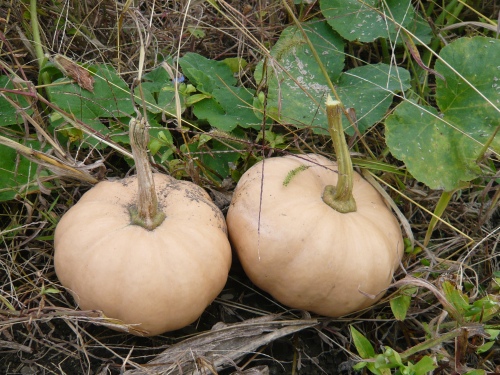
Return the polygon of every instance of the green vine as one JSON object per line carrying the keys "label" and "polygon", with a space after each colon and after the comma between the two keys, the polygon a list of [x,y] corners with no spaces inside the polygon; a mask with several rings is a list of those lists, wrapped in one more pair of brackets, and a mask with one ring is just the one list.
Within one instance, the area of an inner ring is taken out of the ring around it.
{"label": "green vine", "polygon": [[42,72],[45,65],[48,59],[45,55],[42,47],[43,45],[41,40],[40,31],[40,26],[38,21],[37,8],[37,0],[30,0],[30,9],[31,25],[31,29],[33,40],[35,52],[39,67],[40,75],[39,80],[45,85],[51,84],[49,75],[45,72]]}

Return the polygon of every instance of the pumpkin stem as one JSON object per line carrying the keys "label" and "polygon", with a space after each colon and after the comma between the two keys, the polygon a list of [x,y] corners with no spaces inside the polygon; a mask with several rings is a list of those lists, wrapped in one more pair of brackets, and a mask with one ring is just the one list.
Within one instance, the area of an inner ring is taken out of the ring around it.
{"label": "pumpkin stem", "polygon": [[338,212],[343,213],[356,212],[356,203],[352,194],[353,184],[353,168],[347,144],[344,135],[342,124],[342,107],[340,102],[328,96],[326,103],[326,109],[329,128],[329,132],[333,142],[334,150],[337,156],[338,172],[338,179],[337,186],[329,185],[326,186],[323,193],[323,201]]}
{"label": "pumpkin stem", "polygon": [[129,124],[129,134],[132,151],[136,166],[138,182],[138,198],[137,205],[133,205],[129,209],[132,224],[138,225],[148,230],[153,230],[163,222],[165,215],[159,208],[152,171],[148,161],[147,148],[149,140],[149,133],[146,124],[146,119],[142,117],[138,119],[132,118]]}

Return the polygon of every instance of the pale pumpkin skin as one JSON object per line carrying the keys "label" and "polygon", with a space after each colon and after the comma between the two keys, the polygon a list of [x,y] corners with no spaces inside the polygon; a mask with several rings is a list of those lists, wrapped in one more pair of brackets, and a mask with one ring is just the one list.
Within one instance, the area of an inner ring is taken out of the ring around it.
{"label": "pale pumpkin skin", "polygon": [[135,176],[112,182],[108,181],[101,182],[86,193],[62,218],[55,230],[55,269],[60,282],[69,289],[81,309],[102,310],[107,317],[118,319],[128,324],[136,324],[138,329],[147,331],[145,335],[150,336],[184,327],[195,321],[222,290],[226,282],[231,262],[231,250],[227,235],[227,229],[223,215],[203,189],[190,182],[180,181],[166,175],[154,174],[159,207],[167,215],[162,224],[151,231],[130,223],[129,207],[137,201],[137,180]]}
{"label": "pale pumpkin skin", "polygon": [[[380,299],[392,280],[394,271],[398,268],[403,252],[403,239],[399,224],[378,192],[358,174],[354,172],[353,195],[357,205],[357,212],[339,213],[323,202],[322,195],[326,185],[337,185],[337,167],[335,163],[321,156],[313,155],[301,155],[270,158],[256,164],[245,173],[237,184],[227,216],[227,223],[231,242],[248,276],[256,286],[266,291],[284,305],[294,308],[306,310],[325,316],[338,317],[368,307]],[[289,172],[302,165],[310,167],[292,176],[287,186],[283,184]]]}

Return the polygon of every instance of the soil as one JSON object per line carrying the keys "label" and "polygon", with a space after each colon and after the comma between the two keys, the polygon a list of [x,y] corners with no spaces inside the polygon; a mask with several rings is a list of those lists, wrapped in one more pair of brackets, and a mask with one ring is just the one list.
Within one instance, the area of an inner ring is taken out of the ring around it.
{"label": "soil", "polygon": [[[95,324],[86,322],[84,318],[72,319],[63,315],[58,317],[47,308],[30,322],[15,324],[0,334],[0,375],[60,374],[86,374],[90,375],[119,374],[134,367],[125,363],[145,364],[168,347],[198,333],[210,330],[214,324],[221,322],[230,324],[257,317],[265,312],[284,313],[266,296],[249,291],[248,280],[231,278],[220,298],[209,307],[197,322],[182,330],[150,338],[139,337],[129,334],[114,331]],[[259,347],[255,353],[250,353],[238,363],[242,370],[267,366],[270,374],[290,374],[293,370],[297,374],[349,374],[352,364],[343,347],[334,345],[332,339],[339,335],[333,323],[324,323],[320,329],[310,328],[289,336],[280,338],[263,347]],[[236,365],[221,371],[220,375],[231,374],[238,369]],[[231,275],[241,275],[239,265],[235,264],[231,271]],[[239,303],[242,309],[230,306]],[[289,312],[283,316],[292,317]]]}

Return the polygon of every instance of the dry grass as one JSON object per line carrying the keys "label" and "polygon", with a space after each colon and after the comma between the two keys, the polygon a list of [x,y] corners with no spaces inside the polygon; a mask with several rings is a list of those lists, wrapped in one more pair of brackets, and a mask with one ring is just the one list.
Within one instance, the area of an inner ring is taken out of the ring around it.
{"label": "dry grass", "polygon": [[[138,368],[172,345],[188,338],[195,339],[217,322],[236,323],[261,316],[272,317],[277,313],[285,320],[292,321],[309,318],[305,313],[288,310],[253,288],[236,261],[231,271],[231,278],[222,294],[195,324],[181,331],[152,338],[141,338],[107,328],[130,329],[103,317],[98,311],[76,311],[73,300],[58,282],[53,269],[53,233],[58,220],[89,186],[72,180],[50,177],[51,184],[42,186],[37,192],[0,204],[0,373],[11,374],[114,374]],[[240,56],[250,63],[241,74],[241,82],[248,87],[255,87],[251,71],[290,22],[281,2],[262,0],[218,2],[220,12],[206,1],[137,1],[125,12],[124,5],[111,0],[42,1],[38,5],[42,45],[49,56],[61,54],[81,63],[106,63],[115,66],[130,85],[139,71],[139,33],[143,34],[146,50],[144,70],[151,70],[166,56],[197,52],[213,60]],[[486,291],[499,294],[491,274],[499,270],[498,243],[500,238],[498,200],[500,189],[494,178],[478,179],[469,187],[454,194],[428,245],[423,242],[441,192],[431,190],[413,179],[383,173],[377,175],[396,190],[386,189],[410,223],[416,244],[423,248],[422,253],[406,254],[396,280],[412,274],[437,286],[444,279],[468,286],[470,296],[483,295]],[[239,363],[241,371],[262,364],[271,365],[271,373],[333,374],[349,372],[354,360],[358,358],[347,327],[354,323],[376,347],[389,346],[399,351],[407,350],[428,338],[429,330],[445,320],[443,307],[429,288],[420,288],[414,297],[406,321],[394,321],[388,302],[396,288],[374,307],[342,319],[319,319],[319,325],[286,338],[275,338],[251,348],[244,361]],[[38,83],[39,71],[28,12],[29,1],[1,0],[0,4],[1,62],[20,75]],[[456,355],[473,367],[495,373],[500,372],[500,349],[496,348],[483,356],[476,355],[473,348],[481,343],[473,336],[465,353],[454,353],[455,340],[447,341],[418,354],[431,354],[442,359],[436,374],[451,374]],[[69,154],[66,162],[83,161],[87,164],[98,163],[89,172],[96,178],[122,176],[132,171],[120,153],[110,148],[78,150],[59,144]],[[283,126],[275,126],[276,131],[283,134],[287,142],[286,153],[309,151],[327,154],[332,150],[327,139],[312,134],[307,128],[301,131]],[[361,140],[356,136],[348,140],[357,155],[373,154],[391,165],[402,165],[385,153],[383,126],[375,126]],[[204,178],[185,154],[179,152],[179,175],[193,180],[214,191],[228,195],[234,187],[234,180],[220,186]],[[249,131],[243,144],[246,157],[237,167],[243,172],[256,157],[281,154],[285,151],[256,142],[257,133]],[[372,61],[379,59],[375,46],[353,44],[349,46],[351,55]],[[176,134],[180,143],[193,138],[209,129],[192,130]],[[44,128],[48,120],[48,110],[39,103],[37,120]],[[480,11],[489,17],[499,9],[484,1]],[[317,6],[305,7],[302,14],[305,19],[317,15]],[[492,157],[484,161],[484,170],[500,167],[499,162]],[[198,359],[196,363],[210,373],[210,363]],[[188,123],[194,119],[188,109],[183,119]],[[8,134],[9,129],[0,129],[0,134]],[[36,131],[30,126],[25,125],[31,134]],[[350,64],[356,64],[358,60],[352,57]],[[466,9],[465,16],[473,16]]]}

